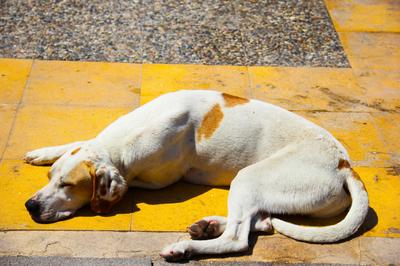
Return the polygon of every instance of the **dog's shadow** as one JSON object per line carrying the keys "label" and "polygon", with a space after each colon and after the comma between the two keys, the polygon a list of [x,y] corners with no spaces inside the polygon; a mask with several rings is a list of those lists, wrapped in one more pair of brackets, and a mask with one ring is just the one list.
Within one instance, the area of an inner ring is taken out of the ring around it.
{"label": "dog's shadow", "polygon": [[[162,189],[153,190],[138,188],[130,188],[124,197],[114,208],[109,214],[105,214],[101,216],[113,216],[120,214],[132,213],[140,210],[136,205],[140,203],[145,203],[151,205],[176,203],[183,202],[205,193],[214,188],[213,186],[196,185],[181,181]],[[99,215],[91,211],[89,206],[85,206],[76,212],[75,217],[80,216],[86,216],[86,217]],[[229,190],[229,187],[217,187],[221,189]]]}
{"label": "dog's shadow", "polygon": [[[183,202],[205,193],[215,187],[210,186],[196,185],[181,181],[162,189],[156,190],[152,190],[137,188],[130,188],[122,200],[116,205],[111,213],[102,216],[114,216],[118,214],[123,214],[132,213],[140,210],[136,205],[140,203],[145,203],[151,205],[176,203]],[[278,216],[282,219],[296,224],[308,226],[326,226],[335,224],[343,220],[347,213],[345,212],[335,217],[323,219],[324,218],[315,218],[304,216]],[[378,216],[373,208],[369,207],[367,216],[363,224],[357,232],[357,233],[351,236],[350,239],[361,235],[375,227],[378,222]],[[76,216],[96,216],[97,214],[90,210],[89,205],[77,211]],[[218,188],[229,190],[229,187],[220,187]],[[214,215],[211,212],[210,215]]]}

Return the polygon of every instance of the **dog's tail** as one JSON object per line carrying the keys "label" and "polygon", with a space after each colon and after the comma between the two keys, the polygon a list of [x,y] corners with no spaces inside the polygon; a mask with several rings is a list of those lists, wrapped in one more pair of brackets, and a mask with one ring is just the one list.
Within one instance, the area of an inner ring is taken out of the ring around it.
{"label": "dog's tail", "polygon": [[352,198],[352,204],[345,218],[338,223],[333,225],[321,227],[312,227],[302,226],[291,223],[275,218],[271,219],[272,224],[276,231],[282,234],[297,240],[309,242],[323,243],[336,242],[350,236],[356,232],[363,222],[368,212],[368,196],[364,186],[357,173],[351,169],[347,169],[350,173],[346,178],[345,182]]}

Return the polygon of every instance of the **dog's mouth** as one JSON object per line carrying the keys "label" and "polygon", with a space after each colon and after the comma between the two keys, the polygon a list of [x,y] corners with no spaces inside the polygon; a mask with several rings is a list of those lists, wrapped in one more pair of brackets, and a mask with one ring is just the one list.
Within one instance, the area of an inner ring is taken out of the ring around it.
{"label": "dog's mouth", "polygon": [[58,212],[52,211],[46,211],[46,212],[35,214],[30,213],[31,218],[37,223],[46,224],[52,223],[71,218],[73,214],[73,212],[69,211]]}

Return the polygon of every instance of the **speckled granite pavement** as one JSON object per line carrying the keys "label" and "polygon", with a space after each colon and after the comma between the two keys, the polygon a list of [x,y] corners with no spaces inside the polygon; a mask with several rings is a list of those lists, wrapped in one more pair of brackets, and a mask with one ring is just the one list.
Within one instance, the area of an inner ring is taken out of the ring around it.
{"label": "speckled granite pavement", "polygon": [[179,63],[222,65],[322,66],[327,67],[350,67],[322,0],[280,0],[249,1],[239,0],[198,0],[190,1],[162,0],[78,1],[0,0],[0,57],[95,61],[107,61],[141,63]]}

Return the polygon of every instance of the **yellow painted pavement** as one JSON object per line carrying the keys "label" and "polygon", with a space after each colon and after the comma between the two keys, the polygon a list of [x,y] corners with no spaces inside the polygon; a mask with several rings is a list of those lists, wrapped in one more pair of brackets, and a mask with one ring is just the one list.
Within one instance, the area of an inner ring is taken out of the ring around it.
{"label": "yellow painted pavement", "polygon": [[[226,215],[227,189],[178,183],[163,190],[153,191],[133,188],[111,214],[106,216],[95,215],[86,207],[72,219],[52,224],[38,224],[32,221],[24,207],[24,201],[47,182],[46,173],[49,167],[37,167],[24,164],[21,159],[26,151],[44,146],[91,138],[113,120],[141,104],[145,103],[164,93],[181,89],[213,89],[241,96],[255,98],[277,104],[300,114],[329,130],[346,146],[369,193],[371,212],[368,218],[371,228],[363,234],[370,236],[400,237],[400,72],[399,27],[397,18],[398,10],[392,1],[326,1],[331,16],[337,29],[352,68],[269,67],[133,64],[0,59],[0,188],[0,229],[6,230],[10,229],[106,230],[180,231],[194,221],[208,215]],[[369,11],[374,16],[387,16],[381,19],[363,19]]]}
{"label": "yellow painted pavement", "polygon": [[396,0],[324,0],[327,6],[333,21],[335,27],[337,31],[351,31],[374,32],[400,32],[400,3]]}

